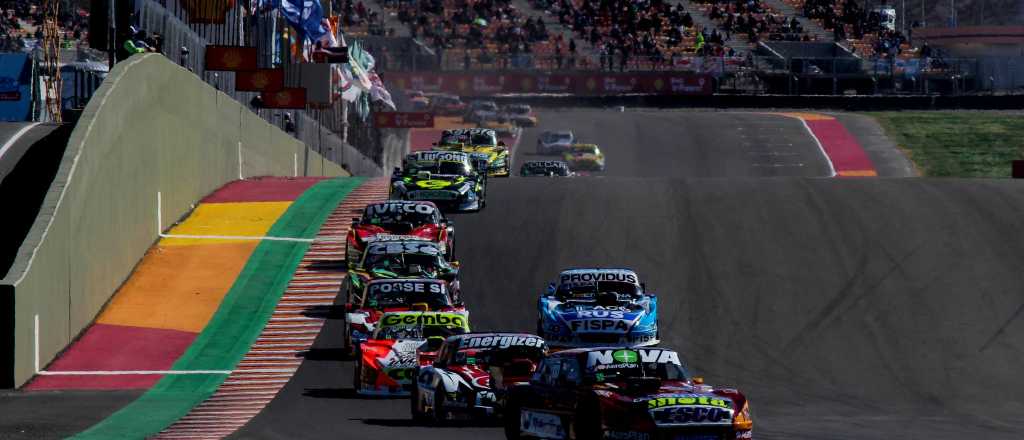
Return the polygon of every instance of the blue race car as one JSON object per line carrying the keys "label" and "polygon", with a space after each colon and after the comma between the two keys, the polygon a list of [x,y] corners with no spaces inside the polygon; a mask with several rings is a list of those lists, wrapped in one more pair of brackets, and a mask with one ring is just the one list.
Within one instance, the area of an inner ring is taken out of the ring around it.
{"label": "blue race car", "polygon": [[644,286],[634,271],[627,269],[611,269],[593,268],[564,270],[560,275],[558,284],[550,283],[547,292],[539,298],[537,332],[552,347],[582,347],[612,345],[647,346],[659,343],[657,320],[657,297],[644,292]]}

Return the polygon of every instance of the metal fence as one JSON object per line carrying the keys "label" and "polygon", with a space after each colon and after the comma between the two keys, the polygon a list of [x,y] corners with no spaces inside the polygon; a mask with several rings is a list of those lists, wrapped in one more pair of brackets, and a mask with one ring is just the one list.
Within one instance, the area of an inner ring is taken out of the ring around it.
{"label": "metal fence", "polygon": [[348,136],[349,129],[372,130],[367,120],[349,118],[349,104],[339,99],[329,108],[302,110],[260,109],[251,105],[258,93],[235,91],[234,73],[209,71],[204,69],[205,49],[207,45],[243,45],[256,47],[259,55],[258,64],[262,67],[275,67],[292,62],[287,51],[279,51],[275,35],[287,25],[276,9],[254,16],[248,14],[239,6],[228,11],[224,24],[189,24],[187,13],[179,0],[136,0],[136,26],[148,33],[159,33],[162,38],[162,53],[176,63],[190,70],[216,88],[240,102],[250,105],[250,109],[272,124],[292,132],[294,136],[326,158],[347,167],[353,174],[368,175],[381,174],[381,164],[367,158],[379,157],[381,146],[370,137],[354,139]]}

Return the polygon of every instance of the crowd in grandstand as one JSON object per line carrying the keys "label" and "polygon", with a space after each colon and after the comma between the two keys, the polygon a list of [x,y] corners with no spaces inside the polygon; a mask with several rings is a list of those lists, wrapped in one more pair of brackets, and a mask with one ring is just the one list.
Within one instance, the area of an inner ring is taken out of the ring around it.
{"label": "crowd in grandstand", "polygon": [[[43,38],[43,12],[40,0],[0,0],[0,51],[7,52],[24,50],[34,42]],[[88,16],[77,7],[62,8],[58,19],[60,28],[63,33],[62,39],[66,45],[72,45],[83,38],[86,32],[88,24]]]}
{"label": "crowd in grandstand", "polygon": [[745,35],[747,40],[752,44],[762,40],[810,41],[811,37],[807,33],[797,17],[787,17],[769,7],[759,0],[695,0],[696,3],[701,3],[705,5],[709,18],[718,24],[724,31],[726,40],[731,39],[732,35],[737,34]]}
{"label": "crowd in grandstand", "polygon": [[852,40],[872,40],[873,44],[868,44],[869,54],[886,57],[894,57],[899,55],[907,40],[903,34],[895,30],[887,29],[881,25],[881,15],[876,11],[868,11],[854,0],[804,0],[802,7],[803,14],[809,18],[819,20],[824,28],[832,31],[835,41]]}

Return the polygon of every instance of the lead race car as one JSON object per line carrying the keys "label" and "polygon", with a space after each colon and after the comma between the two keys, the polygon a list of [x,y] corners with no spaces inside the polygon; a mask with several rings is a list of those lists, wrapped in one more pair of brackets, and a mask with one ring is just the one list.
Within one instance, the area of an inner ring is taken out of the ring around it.
{"label": "lead race car", "polygon": [[450,336],[469,332],[469,319],[464,313],[442,312],[393,312],[382,314],[377,327],[370,338],[360,344],[359,355],[356,360],[353,378],[353,386],[358,394],[384,396],[403,396],[408,395],[412,387],[419,360],[438,348],[440,343],[427,344],[428,340],[440,341]]}
{"label": "lead race car", "polygon": [[434,311],[458,313],[469,316],[464,304],[453,300],[449,294],[447,283],[441,280],[427,279],[378,279],[368,282],[360,295],[353,296],[345,305],[345,324],[346,330],[343,342],[343,351],[348,354],[352,354],[356,348],[372,334],[384,313],[406,311]]}
{"label": "lead race car", "polygon": [[576,171],[605,171],[605,158],[599,147],[595,144],[572,144],[563,154],[563,158],[568,164],[571,170]]}
{"label": "lead race car", "polygon": [[387,237],[372,242],[367,245],[362,257],[354,268],[348,272],[348,278],[345,284],[346,292],[346,302],[352,303],[370,281],[377,279],[436,279],[446,281],[452,301],[460,301],[459,261],[449,262],[442,257],[444,253],[439,244],[419,237]]}
{"label": "lead race car", "polygon": [[520,177],[570,177],[575,175],[569,168],[566,162],[560,161],[535,160],[523,162],[520,171]]}
{"label": "lead race car", "polygon": [[544,359],[529,383],[515,386],[509,391],[504,407],[504,425],[507,439],[520,439],[528,436],[555,439],[708,440],[752,439],[753,426],[749,403],[743,394],[734,389],[712,387],[704,384],[703,379],[690,376],[675,351],[661,348],[601,347],[561,351]]}
{"label": "lead race car", "polygon": [[511,385],[527,381],[548,351],[544,340],[536,335],[521,333],[471,333],[450,337],[444,342],[432,363],[420,362],[423,367],[419,370],[411,398],[411,411],[413,419],[423,421],[464,420],[498,415],[500,410],[499,403],[503,398],[504,391]]}
{"label": "lead race car", "polygon": [[396,169],[391,178],[390,198],[394,200],[422,200],[431,201],[443,209],[462,211],[478,211],[486,205],[486,171],[478,171],[470,154],[462,152],[432,151],[421,151],[406,156],[401,169]]}
{"label": "lead race car", "polygon": [[353,269],[361,257],[367,243],[377,240],[406,236],[423,238],[440,244],[445,253],[446,259],[452,260],[454,256],[454,222],[443,215],[433,202],[425,201],[386,201],[367,205],[360,218],[354,218],[346,240],[346,259],[349,270]]}
{"label": "lead race car", "polygon": [[481,153],[487,155],[487,175],[493,177],[510,177],[511,159],[509,150],[502,141],[498,141],[496,130],[488,128],[469,128],[467,129],[453,129],[443,131],[441,137],[434,147],[439,151],[459,151],[469,153]]}
{"label": "lead race car", "polygon": [[577,347],[614,344],[636,346],[656,345],[659,341],[657,315],[657,296],[646,292],[635,271],[627,269],[571,269],[561,272],[558,284],[550,283],[547,292],[541,295],[538,301],[538,315],[537,332],[552,347]]}

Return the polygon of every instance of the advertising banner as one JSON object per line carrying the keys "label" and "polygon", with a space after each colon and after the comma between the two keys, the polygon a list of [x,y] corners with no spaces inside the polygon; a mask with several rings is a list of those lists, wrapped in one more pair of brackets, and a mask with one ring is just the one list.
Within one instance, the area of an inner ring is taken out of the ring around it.
{"label": "advertising banner", "polygon": [[261,91],[273,92],[281,90],[284,86],[284,73],[283,69],[259,69],[251,71],[236,72],[236,90],[240,91],[263,92]]}
{"label": "advertising banner", "polygon": [[374,125],[379,128],[434,128],[434,114],[427,112],[376,112],[374,115]]}
{"label": "advertising banner", "polygon": [[255,47],[210,45],[206,47],[205,58],[206,70],[223,71],[251,71],[257,69],[257,51]]}
{"label": "advertising banner", "polygon": [[304,109],[306,106],[306,88],[285,88],[275,92],[261,92],[261,97],[264,108],[293,109]]}

